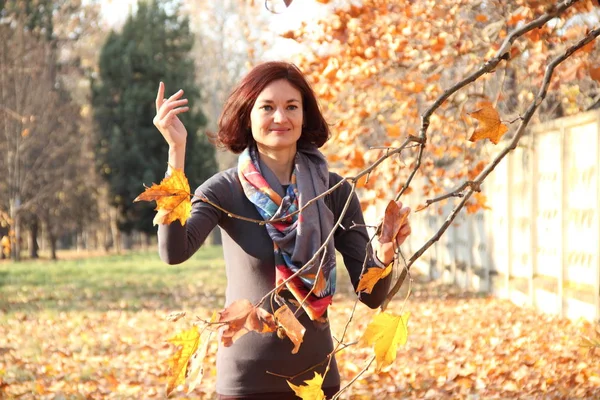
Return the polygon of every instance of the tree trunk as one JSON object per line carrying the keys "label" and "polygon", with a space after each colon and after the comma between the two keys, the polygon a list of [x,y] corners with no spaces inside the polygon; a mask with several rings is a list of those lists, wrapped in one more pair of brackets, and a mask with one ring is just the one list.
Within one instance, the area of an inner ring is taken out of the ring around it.
{"label": "tree trunk", "polygon": [[51,254],[50,258],[53,260],[57,260],[56,250],[57,244],[56,236],[50,227],[48,227],[48,240],[50,247]]}
{"label": "tree trunk", "polygon": [[13,261],[17,262],[20,261],[21,235],[20,223],[20,219],[18,210],[20,203],[18,198],[11,202],[10,209],[11,219],[13,223],[12,230],[13,230],[13,234],[11,238],[11,254]]}
{"label": "tree trunk", "polygon": [[30,259],[38,259],[39,257],[38,234],[39,236],[39,224],[37,216],[35,216],[29,229],[29,241],[28,245],[30,253]]}
{"label": "tree trunk", "polygon": [[118,228],[117,217],[118,211],[115,207],[111,207],[110,212],[110,227],[112,239],[112,245],[117,253],[120,254],[121,252],[121,236],[120,232]]}

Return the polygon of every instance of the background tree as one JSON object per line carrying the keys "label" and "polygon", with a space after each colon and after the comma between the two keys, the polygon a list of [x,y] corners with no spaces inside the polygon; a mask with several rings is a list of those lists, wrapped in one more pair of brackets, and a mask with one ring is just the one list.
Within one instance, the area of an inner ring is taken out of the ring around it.
{"label": "background tree", "polygon": [[194,40],[189,25],[189,20],[178,13],[178,1],[141,1],[136,10],[128,18],[120,32],[111,32],[102,49],[99,62],[99,80],[93,84],[93,100],[94,114],[97,125],[97,161],[100,174],[109,183],[110,203],[117,208],[119,229],[127,233],[135,229],[144,232],[152,232],[152,206],[133,204],[133,200],[139,192],[141,181],[149,184],[161,177],[166,169],[167,147],[152,122],[155,111],[154,101],[159,82],[164,81],[168,92],[183,88],[190,103],[190,112],[180,117],[188,130],[187,172],[192,185],[197,185],[215,172],[216,166],[213,147],[198,130],[207,122],[200,108],[200,92],[195,83],[195,66],[190,54]]}
{"label": "background tree", "polygon": [[[93,217],[93,207],[88,206],[92,193],[91,180],[83,173],[87,170],[81,167],[90,155],[86,138],[80,134],[80,111],[63,84],[63,78],[73,76],[60,70],[70,65],[68,58],[63,58],[57,43],[76,41],[87,18],[79,2],[64,1],[6,1],[0,4],[2,46],[0,50],[0,96],[2,107],[0,118],[4,139],[0,144],[0,151],[6,155],[0,180],[0,188],[5,195],[0,196],[0,209],[9,210],[11,229],[13,233],[13,258],[19,259],[23,224],[28,228],[31,257],[37,257],[39,222],[45,227],[44,232],[49,233],[51,227],[55,234],[48,237],[53,257],[55,253],[57,237],[66,234],[77,214],[79,225]],[[49,216],[57,213],[59,208],[63,218],[50,220]]]}

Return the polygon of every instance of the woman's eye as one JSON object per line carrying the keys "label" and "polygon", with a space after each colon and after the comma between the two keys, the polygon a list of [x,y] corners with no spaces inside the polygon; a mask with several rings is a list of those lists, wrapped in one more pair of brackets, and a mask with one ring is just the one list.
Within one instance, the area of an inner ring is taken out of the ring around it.
{"label": "woman's eye", "polygon": [[273,108],[269,105],[265,105],[261,107],[261,109],[267,111],[271,111],[272,109]]}
{"label": "woman's eye", "polygon": [[291,105],[287,108],[290,110],[294,110],[298,109],[298,106],[294,105]]}

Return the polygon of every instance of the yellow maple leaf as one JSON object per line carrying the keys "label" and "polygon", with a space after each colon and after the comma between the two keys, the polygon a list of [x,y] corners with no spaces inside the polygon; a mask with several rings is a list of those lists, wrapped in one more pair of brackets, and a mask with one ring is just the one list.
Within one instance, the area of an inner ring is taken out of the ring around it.
{"label": "yellow maple leaf", "polygon": [[373,267],[368,269],[362,276],[360,280],[357,288],[357,292],[363,292],[369,294],[371,293],[376,283],[380,280],[384,278],[389,275],[392,270],[392,263],[385,268]]}
{"label": "yellow maple leaf", "polygon": [[180,347],[178,350],[168,361],[171,371],[168,381],[166,393],[168,397],[176,387],[185,381],[188,364],[189,360],[197,351],[200,341],[200,335],[196,326],[181,332],[172,337],[168,341]]}
{"label": "yellow maple leaf", "polygon": [[325,400],[325,395],[321,388],[323,383],[324,379],[319,373],[315,372],[315,376],[311,379],[303,382],[307,385],[298,386],[293,384],[288,381],[288,384],[297,396],[298,396],[303,400]]}
{"label": "yellow maple leaf", "polygon": [[489,139],[492,143],[497,144],[502,136],[508,131],[508,127],[504,124],[501,121],[498,113],[491,102],[487,101],[478,102],[479,109],[468,114],[479,121],[479,126],[468,140],[474,142],[478,140]]}
{"label": "yellow maple leaf", "polygon": [[365,332],[360,340],[360,345],[364,347],[374,345],[374,349],[377,363],[377,372],[395,362],[398,346],[406,344],[408,336],[407,324],[410,313],[405,313],[399,316],[384,312],[376,315],[368,325]]}
{"label": "yellow maple leaf", "polygon": [[191,214],[190,186],[187,179],[182,169],[173,169],[171,175],[163,179],[160,184],[154,184],[137,197],[133,202],[142,201],[156,201],[157,205],[156,209],[157,213],[153,221],[153,225],[162,224],[169,224],[178,219],[183,226]]}

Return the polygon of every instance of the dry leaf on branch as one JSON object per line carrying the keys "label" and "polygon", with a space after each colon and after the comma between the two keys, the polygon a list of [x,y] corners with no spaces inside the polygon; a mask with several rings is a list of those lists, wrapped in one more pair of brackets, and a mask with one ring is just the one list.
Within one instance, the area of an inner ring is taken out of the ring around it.
{"label": "dry leaf on branch", "polygon": [[168,361],[171,370],[168,381],[166,393],[168,397],[177,386],[185,382],[188,363],[193,354],[197,351],[200,341],[200,335],[198,330],[195,326],[187,330],[181,332],[167,340],[170,342],[178,346],[182,346],[178,350]]}
{"label": "dry leaf on branch", "polygon": [[284,305],[275,311],[274,316],[278,326],[278,335],[281,330],[291,340],[294,345],[292,352],[292,354],[296,354],[298,351],[303,341],[303,337],[306,329],[296,318],[287,305]]}
{"label": "dry leaf on branch", "polygon": [[306,385],[299,386],[291,384],[288,380],[288,385],[291,387],[295,394],[303,400],[325,400],[325,395],[321,388],[323,383],[324,378],[320,374],[315,372],[315,376],[312,379],[305,381]]}
{"label": "dry leaf on branch", "polygon": [[190,187],[187,178],[182,169],[174,169],[169,177],[164,178],[160,184],[154,184],[137,197],[133,202],[142,201],[156,201],[157,205],[156,209],[157,213],[153,221],[153,225],[162,224],[170,224],[176,220],[180,221],[181,225],[184,225],[191,213]]}
{"label": "dry leaf on branch", "polygon": [[226,308],[218,313],[218,317],[217,322],[223,324],[221,328],[221,342],[226,347],[231,346],[235,341],[248,332],[253,331],[260,333],[274,332],[277,327],[273,315],[260,307],[256,307],[246,299],[242,299],[234,302]]}
{"label": "dry leaf on branch", "polygon": [[390,200],[386,208],[380,232],[379,239],[378,239],[380,243],[386,243],[394,241],[400,229],[405,222],[408,216],[407,212],[402,214],[401,209],[395,201]]}
{"label": "dry leaf on branch", "polygon": [[371,293],[376,283],[380,280],[388,276],[392,269],[393,264],[389,264],[386,268],[374,267],[368,269],[362,276],[359,282],[356,292],[363,292],[369,294]]}
{"label": "dry leaf on branch", "polygon": [[368,325],[365,332],[360,340],[360,344],[364,347],[374,345],[377,364],[376,370],[378,371],[392,364],[396,358],[398,346],[406,344],[408,336],[407,324],[410,313],[407,312],[399,316],[384,312],[374,316]]}
{"label": "dry leaf on branch", "polygon": [[468,140],[474,142],[478,140],[489,139],[492,143],[497,144],[502,136],[508,131],[508,127],[504,124],[501,121],[498,113],[491,102],[487,101],[483,101],[478,104],[479,109],[469,114],[472,117],[478,120],[480,124]]}

